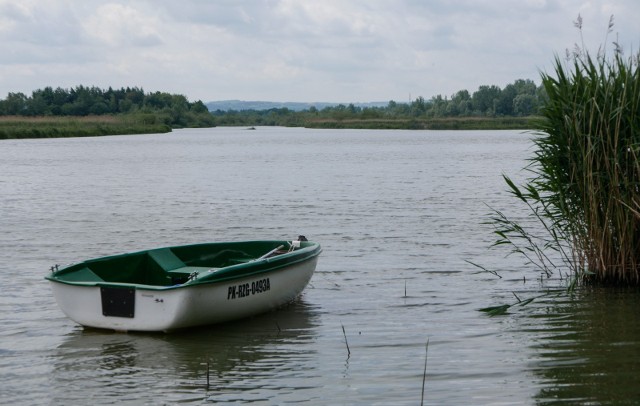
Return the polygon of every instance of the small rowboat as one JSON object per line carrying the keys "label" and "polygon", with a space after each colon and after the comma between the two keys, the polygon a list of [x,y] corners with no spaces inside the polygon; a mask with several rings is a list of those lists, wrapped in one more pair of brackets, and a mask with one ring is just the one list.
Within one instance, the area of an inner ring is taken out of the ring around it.
{"label": "small rowboat", "polygon": [[51,282],[55,298],[62,311],[71,319],[83,326],[121,331],[166,331],[233,320],[251,316],[271,310],[293,301],[304,289],[313,275],[321,249],[320,245],[301,236],[298,241],[256,241],[208,243],[160,248],[88,260],[63,267],[56,266],[46,278]]}

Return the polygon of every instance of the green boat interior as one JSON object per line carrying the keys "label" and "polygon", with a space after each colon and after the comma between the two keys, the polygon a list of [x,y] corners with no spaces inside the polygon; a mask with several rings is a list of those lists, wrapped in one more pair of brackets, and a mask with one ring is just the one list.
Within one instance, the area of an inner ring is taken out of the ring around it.
{"label": "green boat interior", "polygon": [[223,243],[203,244],[166,248],[161,248],[139,252],[88,260],[57,271],[53,278],[61,282],[117,283],[134,284],[167,287],[183,284],[201,275],[214,273],[222,268],[245,264],[259,259],[273,257],[291,252],[308,243],[297,245],[282,241],[258,241],[247,243]]}

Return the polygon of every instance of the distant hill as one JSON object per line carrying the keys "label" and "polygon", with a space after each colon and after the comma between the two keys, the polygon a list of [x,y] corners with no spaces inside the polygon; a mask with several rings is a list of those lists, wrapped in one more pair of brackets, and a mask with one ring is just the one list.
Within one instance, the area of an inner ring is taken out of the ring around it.
{"label": "distant hill", "polygon": [[226,111],[233,110],[237,111],[250,110],[265,110],[281,108],[286,108],[293,111],[300,111],[307,110],[312,107],[321,110],[326,107],[333,107],[341,104],[345,106],[351,104],[358,107],[386,107],[388,102],[347,103],[313,102],[315,103],[291,102],[280,102],[258,101],[224,100],[222,101],[213,101],[205,103],[206,107],[211,111]]}

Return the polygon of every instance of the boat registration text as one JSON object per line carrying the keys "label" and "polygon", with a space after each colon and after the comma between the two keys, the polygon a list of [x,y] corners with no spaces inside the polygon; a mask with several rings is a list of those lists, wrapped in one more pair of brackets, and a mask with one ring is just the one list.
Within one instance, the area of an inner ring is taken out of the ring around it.
{"label": "boat registration text", "polygon": [[269,278],[265,278],[260,280],[249,283],[245,283],[237,285],[229,286],[227,300],[242,298],[261,293],[265,292],[270,290],[270,283]]}

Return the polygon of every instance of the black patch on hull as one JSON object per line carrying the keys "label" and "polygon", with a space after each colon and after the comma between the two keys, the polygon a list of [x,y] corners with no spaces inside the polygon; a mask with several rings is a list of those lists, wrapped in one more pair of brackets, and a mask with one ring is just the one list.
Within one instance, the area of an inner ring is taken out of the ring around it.
{"label": "black patch on hull", "polygon": [[105,317],[118,317],[133,318],[135,313],[135,289],[127,288],[119,288],[101,287],[102,312]]}

